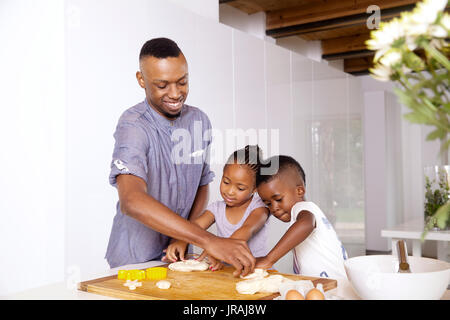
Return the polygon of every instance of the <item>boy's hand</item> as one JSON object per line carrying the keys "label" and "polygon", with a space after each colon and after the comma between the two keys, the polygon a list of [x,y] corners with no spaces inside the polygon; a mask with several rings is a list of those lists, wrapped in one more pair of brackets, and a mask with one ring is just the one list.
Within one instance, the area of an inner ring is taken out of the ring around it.
{"label": "boy's hand", "polygon": [[273,262],[270,261],[267,256],[263,256],[265,257],[260,257],[256,258],[256,263],[255,268],[261,268],[267,270],[267,269],[271,269],[273,265]]}
{"label": "boy's hand", "polygon": [[189,244],[185,242],[180,240],[175,240],[167,247],[168,248],[162,251],[167,253],[166,254],[162,259],[162,261],[168,261],[173,262],[177,261],[179,256],[181,261],[185,261],[184,256],[188,245]]}

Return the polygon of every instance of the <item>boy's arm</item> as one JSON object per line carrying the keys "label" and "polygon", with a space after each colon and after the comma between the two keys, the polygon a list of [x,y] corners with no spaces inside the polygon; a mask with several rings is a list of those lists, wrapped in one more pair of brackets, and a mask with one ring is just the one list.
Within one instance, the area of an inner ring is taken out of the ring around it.
{"label": "boy's arm", "polygon": [[311,233],[315,227],[315,216],[310,212],[305,210],[300,212],[297,216],[296,222],[292,225],[265,258],[265,262],[270,264],[269,268],[274,264],[281,258],[285,255],[292,249],[305,240]]}
{"label": "boy's arm", "polygon": [[247,241],[257,232],[263,227],[268,218],[269,214],[267,207],[261,207],[253,210],[249,215],[241,227],[234,232],[230,237],[231,238]]}

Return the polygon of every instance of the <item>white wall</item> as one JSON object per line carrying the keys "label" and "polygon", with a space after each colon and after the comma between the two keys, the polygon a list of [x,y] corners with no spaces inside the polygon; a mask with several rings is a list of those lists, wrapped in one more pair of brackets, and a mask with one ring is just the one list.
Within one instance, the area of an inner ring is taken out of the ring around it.
{"label": "white wall", "polygon": [[66,198],[66,179],[65,88],[64,41],[64,2],[46,0],[38,1],[11,1],[0,1],[0,40],[2,44],[0,51],[0,112],[0,166],[2,170],[0,177],[0,208],[2,221],[0,225],[0,295],[7,294],[52,282],[63,281],[64,277]]}
{"label": "white wall", "polygon": [[[135,80],[139,51],[143,43],[150,38],[164,36],[174,39],[186,54],[190,73],[190,92],[187,103],[197,106],[207,113],[216,129],[278,129],[280,140],[275,144],[267,143],[266,154],[285,153],[298,156],[311,178],[321,174],[313,166],[321,157],[312,153],[311,123],[330,116],[345,119],[360,108],[360,92],[347,75],[256,37],[252,36],[191,12],[171,3],[154,0],[136,0],[124,2],[117,0],[65,0],[65,8],[60,1],[30,2],[3,1],[0,5],[1,40],[9,45],[1,53],[1,86],[8,89],[1,99],[2,112],[2,141],[8,156],[0,158],[2,167],[7,168],[0,182],[0,189],[6,200],[0,202],[8,224],[2,224],[1,237],[2,254],[0,295],[52,282],[84,280],[101,275],[108,269],[104,257],[117,201],[117,191],[107,183],[114,140],[112,136],[119,117],[123,111],[144,99],[144,93]],[[271,219],[270,245],[274,245],[286,230],[288,225]],[[219,199],[218,188],[223,162],[212,165],[218,176],[212,184],[211,201]],[[275,266],[282,272],[292,272],[292,260],[289,254]],[[24,276],[17,286],[13,284],[3,271],[13,269]],[[313,191],[315,182],[311,182],[311,200],[320,203],[321,191]],[[36,267],[31,275],[28,269],[30,265]],[[354,99],[347,93],[355,90]],[[223,150],[226,159],[229,150]]]}
{"label": "white wall", "polygon": [[[303,39],[298,36],[289,36],[285,37],[276,39],[276,44],[287,49],[302,55],[310,59],[320,62],[322,61],[322,55],[321,42],[317,40],[315,41],[308,41]],[[326,60],[324,63],[327,64]]]}
{"label": "white wall", "polygon": [[230,26],[233,28],[258,38],[274,43],[276,41],[271,37],[267,37],[265,33],[266,19],[265,12],[260,12],[252,14],[248,14],[227,4],[219,4],[219,19],[220,23]]}
{"label": "white wall", "polygon": [[191,12],[201,16],[215,21],[219,21],[219,1],[203,0],[168,0],[176,5],[181,7]]}

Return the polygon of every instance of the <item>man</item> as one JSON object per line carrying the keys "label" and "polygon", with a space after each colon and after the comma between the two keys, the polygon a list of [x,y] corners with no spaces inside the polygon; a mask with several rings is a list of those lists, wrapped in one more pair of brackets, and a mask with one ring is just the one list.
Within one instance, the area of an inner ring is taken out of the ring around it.
{"label": "man", "polygon": [[[118,189],[119,199],[107,250],[106,258],[111,268],[127,264],[134,264],[162,258],[163,252],[171,238],[179,239],[203,248],[209,255],[233,265],[236,269],[234,275],[247,274],[253,270],[255,261],[245,241],[219,238],[188,221],[199,215],[207,205],[209,185],[214,176],[205,158],[210,141],[202,141],[201,150],[194,150],[194,146],[198,146],[198,138],[195,142],[194,125],[200,123],[203,133],[211,128],[210,122],[206,114],[196,108],[184,104],[189,91],[187,62],[182,52],[172,40],[164,38],[157,38],[146,42],[142,48],[139,56],[140,70],[136,74],[138,83],[145,91],[146,97],[144,101],[125,111],[119,120],[114,136],[116,140],[111,164],[110,183]],[[174,148],[178,142],[173,136],[174,130],[183,130],[189,133],[191,141],[184,141],[186,146],[191,146],[190,161],[174,161]]]}

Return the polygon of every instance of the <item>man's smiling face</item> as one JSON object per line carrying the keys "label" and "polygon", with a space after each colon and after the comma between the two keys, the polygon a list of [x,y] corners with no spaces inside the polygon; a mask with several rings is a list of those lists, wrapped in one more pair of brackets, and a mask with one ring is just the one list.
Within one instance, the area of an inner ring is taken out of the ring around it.
{"label": "man's smiling face", "polygon": [[169,57],[161,59],[151,56],[144,57],[140,62],[140,70],[136,75],[139,85],[145,89],[147,100],[151,107],[155,109],[160,114],[166,118],[172,120],[179,116],[183,105],[187,97],[189,89],[188,80],[188,68],[186,60],[182,53],[177,57]]}

